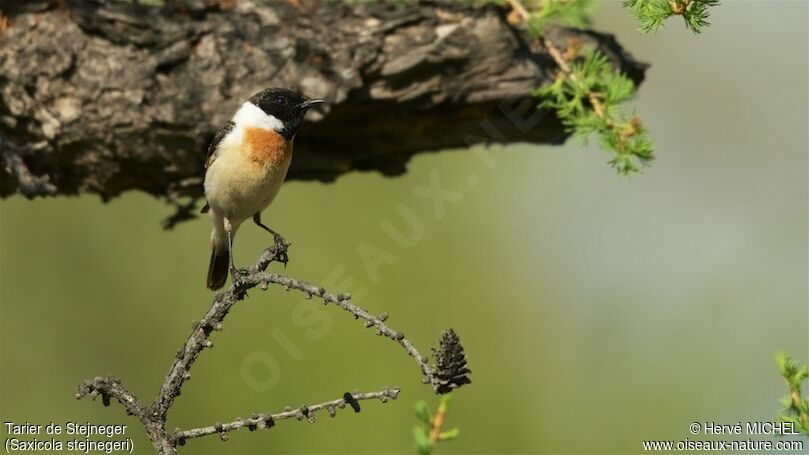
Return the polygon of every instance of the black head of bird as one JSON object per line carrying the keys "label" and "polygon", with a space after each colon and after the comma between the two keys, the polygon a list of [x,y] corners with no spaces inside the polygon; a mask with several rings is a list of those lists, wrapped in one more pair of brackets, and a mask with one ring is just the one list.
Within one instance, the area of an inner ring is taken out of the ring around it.
{"label": "black head of bird", "polygon": [[269,88],[255,94],[248,100],[253,104],[257,106],[267,114],[279,120],[283,124],[283,128],[278,132],[288,140],[294,137],[300,127],[307,112],[313,105],[324,103],[324,100],[313,99],[309,99],[294,90],[282,88]]}

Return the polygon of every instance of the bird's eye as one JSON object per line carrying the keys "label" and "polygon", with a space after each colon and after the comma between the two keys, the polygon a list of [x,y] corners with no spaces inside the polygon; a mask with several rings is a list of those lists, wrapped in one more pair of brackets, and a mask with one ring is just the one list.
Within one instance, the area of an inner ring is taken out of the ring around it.
{"label": "bird's eye", "polygon": [[276,103],[281,106],[285,106],[287,103],[287,99],[285,98],[286,97],[280,96],[276,98]]}

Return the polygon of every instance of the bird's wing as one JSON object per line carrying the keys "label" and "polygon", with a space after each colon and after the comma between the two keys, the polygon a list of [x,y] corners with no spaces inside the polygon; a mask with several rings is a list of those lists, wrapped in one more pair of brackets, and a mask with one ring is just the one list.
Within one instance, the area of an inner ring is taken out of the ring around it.
{"label": "bird's wing", "polygon": [[[207,170],[217,157],[218,153],[218,147],[222,140],[232,131],[235,126],[234,121],[229,121],[219,128],[207,150],[206,157],[204,165],[204,169]],[[206,213],[209,209],[207,202],[203,208],[202,207],[201,213]],[[205,172],[203,174],[203,187],[204,189]]]}

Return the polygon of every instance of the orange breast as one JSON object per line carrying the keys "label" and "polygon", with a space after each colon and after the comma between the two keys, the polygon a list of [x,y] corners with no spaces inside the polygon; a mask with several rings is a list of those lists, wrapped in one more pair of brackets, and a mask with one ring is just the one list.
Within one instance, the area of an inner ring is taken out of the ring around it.
{"label": "orange breast", "polygon": [[292,143],[276,132],[260,128],[246,127],[244,133],[245,141],[248,145],[249,158],[257,165],[264,166],[276,166],[285,160],[292,153]]}

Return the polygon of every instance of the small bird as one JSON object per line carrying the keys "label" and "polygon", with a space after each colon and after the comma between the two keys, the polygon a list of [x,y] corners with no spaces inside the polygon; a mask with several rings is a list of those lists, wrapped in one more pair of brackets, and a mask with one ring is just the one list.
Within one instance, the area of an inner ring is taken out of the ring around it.
{"label": "small bird", "polygon": [[238,273],[233,261],[233,239],[240,225],[251,216],[256,225],[271,233],[277,243],[283,241],[280,235],[261,222],[261,213],[274,200],[284,181],[292,158],[294,137],[298,131],[309,108],[325,101],[306,98],[294,90],[280,88],[269,88],[255,94],[238,109],[233,118],[219,129],[208,149],[203,184],[207,202],[201,213],[209,212],[213,222],[211,237],[212,250],[207,277],[207,287],[214,290],[222,287],[227,280],[228,271]]}

